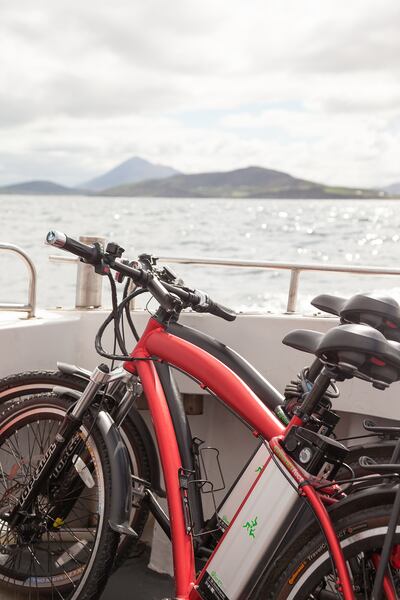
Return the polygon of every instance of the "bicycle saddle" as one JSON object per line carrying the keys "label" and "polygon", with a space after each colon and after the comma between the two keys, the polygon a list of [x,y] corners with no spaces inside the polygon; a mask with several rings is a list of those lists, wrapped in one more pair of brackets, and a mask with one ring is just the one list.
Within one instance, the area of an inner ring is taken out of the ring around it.
{"label": "bicycle saddle", "polygon": [[370,380],[377,387],[384,388],[400,378],[400,344],[386,339],[382,333],[367,325],[347,324],[332,329],[325,334],[313,331],[303,330],[296,330],[287,334],[283,340],[284,344],[309,353],[315,354],[322,362],[339,367],[342,374],[346,377],[358,376]]}
{"label": "bicycle saddle", "polygon": [[290,332],[283,338],[282,343],[295,349],[313,354],[315,354],[320,343],[324,335],[323,333],[311,330],[298,329]]}
{"label": "bicycle saddle", "polygon": [[397,301],[392,298],[370,293],[372,294],[357,294],[348,299],[341,297],[323,294],[318,296],[312,300],[311,304],[320,310],[336,315],[341,317],[342,321],[353,323],[364,323],[382,332],[386,338],[391,340],[400,341],[400,306]]}

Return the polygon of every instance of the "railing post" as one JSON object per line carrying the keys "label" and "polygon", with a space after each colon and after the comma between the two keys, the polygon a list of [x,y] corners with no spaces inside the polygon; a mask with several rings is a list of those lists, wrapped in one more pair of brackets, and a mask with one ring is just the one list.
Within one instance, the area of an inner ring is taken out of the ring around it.
{"label": "railing post", "polygon": [[298,291],[299,280],[300,270],[296,269],[291,269],[291,275],[289,289],[287,307],[287,313],[292,313],[296,312],[297,299]]}
{"label": "railing post", "polygon": [[[94,267],[79,261],[77,271],[75,307],[79,309],[99,308],[102,304],[102,287],[103,277],[95,272]],[[80,236],[79,241],[86,244],[93,244],[97,242],[104,248],[105,242],[105,238],[97,236]]]}
{"label": "railing post", "polygon": [[27,312],[27,319],[35,317],[36,305],[36,291],[37,275],[34,263],[24,250],[13,244],[4,243],[0,243],[0,251],[7,251],[16,254],[25,264],[28,270],[29,275],[28,294],[28,304],[6,303],[0,303],[0,310],[20,311]]}

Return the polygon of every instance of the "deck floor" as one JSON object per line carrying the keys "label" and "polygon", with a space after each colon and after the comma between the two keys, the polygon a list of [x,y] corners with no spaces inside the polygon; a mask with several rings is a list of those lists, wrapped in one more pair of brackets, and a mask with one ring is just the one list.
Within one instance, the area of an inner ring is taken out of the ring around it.
{"label": "deck floor", "polygon": [[[147,548],[137,557],[128,559],[121,568],[116,571],[110,579],[105,590],[102,595],[98,600],[160,600],[164,598],[173,598],[174,592],[173,579],[166,575],[161,575],[151,570],[147,567],[149,560],[149,549]],[[37,591],[33,594],[25,594],[17,593],[11,589],[5,590],[3,587],[0,591],[0,600],[48,600],[49,596],[38,596]]]}
{"label": "deck floor", "polygon": [[149,555],[146,551],[139,556],[127,560],[121,568],[111,577],[103,594],[100,600],[160,600],[163,598],[173,598],[174,594],[173,580],[169,576],[156,573],[148,568]]}

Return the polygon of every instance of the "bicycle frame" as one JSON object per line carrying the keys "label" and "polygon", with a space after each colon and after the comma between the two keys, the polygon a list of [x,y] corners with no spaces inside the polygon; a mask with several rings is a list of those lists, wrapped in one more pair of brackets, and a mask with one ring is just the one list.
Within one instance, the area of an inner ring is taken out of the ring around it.
{"label": "bicycle frame", "polygon": [[[124,368],[131,373],[139,375],[147,398],[158,444],[165,482],[170,516],[176,591],[176,599],[181,600],[196,600],[201,598],[196,589],[199,578],[196,580],[192,536],[186,522],[179,475],[182,465],[175,433],[164,392],[153,361],[164,361],[181,370],[197,380],[203,389],[207,389],[220,399],[252,428],[255,435],[267,441],[292,478],[301,486],[302,493],[310,503],[323,529],[338,573],[341,591],[345,600],[350,600],[354,598],[351,581],[337,537],[327,512],[318,494],[283,451],[278,443],[287,430],[275,416],[237,375],[216,358],[189,342],[167,332],[164,325],[152,318],[130,356],[135,360],[124,362]],[[211,558],[215,554],[231,526],[225,532]],[[294,418],[288,427],[298,423]]]}
{"label": "bicycle frame", "polygon": [[[230,589],[228,597],[221,589],[221,594],[209,596],[207,590],[195,590],[200,579],[195,578],[194,552],[188,494],[189,482],[185,472],[173,420],[161,380],[154,363],[160,361],[172,365],[198,381],[201,387],[207,389],[252,428],[255,436],[260,438],[273,452],[250,489],[209,559],[209,566],[215,556],[223,559],[226,554],[217,554],[234,529],[238,514],[249,517],[248,505],[268,496],[272,506],[279,505],[279,497],[267,493],[263,496],[258,485],[264,475],[273,472],[268,465],[272,463],[285,484],[277,487],[286,502],[285,490],[290,484],[292,497],[305,496],[324,534],[338,577],[336,586],[346,600],[354,600],[353,588],[338,538],[323,502],[329,504],[336,501],[332,496],[336,486],[326,486],[318,493],[306,473],[299,469],[286,453],[280,443],[290,428],[304,423],[300,417],[295,416],[285,428],[241,378],[224,363],[203,348],[167,331],[166,326],[184,306],[232,321],[237,316],[232,310],[215,302],[204,293],[178,285],[174,276],[171,284],[154,267],[156,261],[149,255],[141,255],[137,264],[119,260],[125,249],[111,242],[104,253],[99,245],[89,246],[52,229],[46,236],[47,243],[74,254],[95,267],[98,273],[109,274],[111,268],[129,277],[138,285],[150,292],[160,305],[156,318],[151,319],[124,367],[127,372],[140,377],[148,402],[158,443],[166,486],[170,517],[176,587],[176,600],[214,599],[239,600],[247,596],[244,591],[251,575],[262,560],[259,547],[256,554],[259,563],[247,562],[246,580],[242,579],[239,587]],[[55,462],[61,455],[66,438],[63,433],[73,433],[102,384],[111,379],[107,365],[100,365],[93,373],[87,387],[71,413],[65,417],[56,442],[38,471],[30,479],[19,500],[19,506],[12,510],[9,521],[13,525],[17,523],[52,470]],[[304,400],[302,410],[306,416],[325,393],[332,375],[325,367]],[[111,355],[98,348],[100,354],[113,360],[124,360],[126,352],[124,341],[120,335],[115,286],[113,282],[113,302],[116,338],[124,355]],[[293,506],[282,502],[281,510],[277,512],[280,522],[284,522]],[[265,527],[261,538],[267,550],[269,542]],[[254,520],[242,526],[254,528]],[[240,564],[235,560],[234,568],[240,568]],[[280,535],[279,525],[273,532]],[[200,576],[206,572],[207,564]],[[212,585],[207,588],[214,592]]]}

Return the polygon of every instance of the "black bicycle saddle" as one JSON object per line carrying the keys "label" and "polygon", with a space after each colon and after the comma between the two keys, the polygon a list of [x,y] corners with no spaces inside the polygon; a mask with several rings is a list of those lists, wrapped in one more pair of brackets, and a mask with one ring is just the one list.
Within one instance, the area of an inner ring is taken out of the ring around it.
{"label": "black bicycle saddle", "polygon": [[311,330],[296,329],[290,332],[283,338],[282,343],[295,349],[313,354],[316,354],[319,345],[324,335],[323,333]]}
{"label": "black bicycle saddle", "polygon": [[390,297],[373,294],[357,294],[347,299],[342,297],[324,294],[318,296],[312,300],[311,304],[320,310],[339,316],[342,321],[350,323],[361,323],[369,325],[383,333],[388,340],[400,341],[400,305],[396,300]]}
{"label": "black bicycle saddle", "polygon": [[296,330],[287,334],[283,340],[284,344],[306,352],[314,354],[325,363],[337,366],[343,375],[347,377],[356,376],[361,376],[370,380],[378,387],[384,388],[400,378],[400,344],[387,340],[382,333],[367,325],[347,324],[333,328],[325,334],[318,332],[306,330]]}

